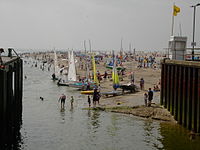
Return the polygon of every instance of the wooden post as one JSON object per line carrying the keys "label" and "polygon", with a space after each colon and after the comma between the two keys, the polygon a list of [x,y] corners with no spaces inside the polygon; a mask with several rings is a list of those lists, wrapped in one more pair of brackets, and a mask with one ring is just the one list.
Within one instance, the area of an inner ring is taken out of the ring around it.
{"label": "wooden post", "polygon": [[177,98],[178,102],[178,115],[177,119],[180,125],[181,123],[182,125],[182,112],[183,98],[183,92],[182,94],[183,88],[183,71],[182,73],[183,67],[181,66],[179,66],[179,70],[178,83],[178,94]]}
{"label": "wooden post", "polygon": [[164,92],[164,96],[163,94],[164,100],[164,107],[167,108],[167,98],[168,94],[167,96],[168,84],[167,86],[168,80],[168,71],[167,67],[168,67],[165,63],[164,68],[164,90],[163,88]]}
{"label": "wooden post", "polygon": [[4,89],[3,91],[4,87],[4,72],[0,70],[0,88],[1,86],[0,91],[0,121],[1,119],[0,126],[0,132],[3,134],[0,134],[0,139],[3,143],[4,135],[4,110],[3,106],[4,98]]}
{"label": "wooden post", "polygon": [[196,121],[197,123],[197,117],[196,119],[197,115],[197,93],[198,91],[196,87],[198,87],[197,81],[198,83],[197,77],[198,77],[196,72],[196,68],[192,68],[193,75],[192,78],[192,88],[191,88],[192,90],[191,95],[192,93],[191,100],[191,114],[192,112],[191,118],[192,123],[191,121],[191,123],[192,127],[191,125],[192,130],[196,132],[197,130],[197,126]]}
{"label": "wooden post", "polygon": [[174,102],[173,100],[174,104],[173,102],[174,106],[173,113],[175,120],[177,120],[178,112],[178,102],[177,98],[178,92],[178,87],[177,89],[178,85],[178,78],[181,78],[179,76],[178,67],[180,66],[176,65],[175,67],[174,80],[174,91],[173,89],[174,97],[173,98]]}
{"label": "wooden post", "polygon": [[174,85],[175,87],[174,83],[174,79],[175,81],[174,76],[174,70],[175,66],[173,65],[171,65],[170,68],[171,72],[170,73],[170,79],[171,77],[170,82],[170,89],[169,87],[170,95],[170,104],[169,102],[170,105],[169,106],[171,114],[174,115]]}
{"label": "wooden post", "polygon": [[171,75],[170,71],[171,73],[170,68],[172,66],[168,65],[167,68],[167,93],[166,102],[168,111],[170,111],[170,84],[171,76],[169,75]]}
{"label": "wooden post", "polygon": [[198,71],[197,69],[198,74],[197,78],[198,76],[197,81],[198,79],[197,83],[198,81],[197,91],[198,89],[197,98],[197,133],[200,133],[200,69],[198,69]]}
{"label": "wooden post", "polygon": [[186,89],[187,85],[187,80],[188,80],[187,76],[188,78],[187,69],[184,65],[183,70],[183,87],[182,91],[183,95],[182,104],[182,123],[186,128],[186,122],[187,118],[186,114],[187,108],[187,93],[188,95],[187,91],[187,87]]}
{"label": "wooden post", "polygon": [[191,102],[192,104],[191,98],[192,94],[191,96],[192,81],[191,83],[192,75],[192,70],[189,66],[188,69],[188,78],[187,83],[188,83],[186,88],[187,90],[186,89],[187,95],[187,112],[186,110],[187,118],[187,127],[190,131],[191,127],[191,114],[192,116],[191,111]]}
{"label": "wooden post", "polygon": [[165,96],[164,92],[165,93],[164,89],[165,83],[164,84],[165,80],[165,66],[166,65],[162,64],[161,75],[161,87],[160,100],[160,104],[163,105],[163,102],[165,97],[164,94]]}

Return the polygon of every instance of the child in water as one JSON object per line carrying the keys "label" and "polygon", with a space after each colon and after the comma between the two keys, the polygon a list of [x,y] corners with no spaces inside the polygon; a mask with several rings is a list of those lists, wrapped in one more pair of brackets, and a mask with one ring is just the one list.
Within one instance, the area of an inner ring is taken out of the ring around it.
{"label": "child in water", "polygon": [[71,101],[70,99],[71,105],[72,108],[73,106],[74,99],[72,95],[71,97]]}
{"label": "child in water", "polygon": [[90,108],[91,106],[91,100],[89,94],[88,96],[88,102]]}

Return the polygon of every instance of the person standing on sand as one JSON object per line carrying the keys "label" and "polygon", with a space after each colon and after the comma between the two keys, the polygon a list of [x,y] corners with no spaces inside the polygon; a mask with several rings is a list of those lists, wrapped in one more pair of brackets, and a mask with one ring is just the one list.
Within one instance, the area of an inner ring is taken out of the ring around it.
{"label": "person standing on sand", "polygon": [[143,90],[144,90],[144,79],[142,77],[140,80],[140,89]]}
{"label": "person standing on sand", "polygon": [[62,101],[61,102],[61,109],[64,108],[66,97],[66,95],[64,94],[62,94],[59,99],[58,102]]}
{"label": "person standing on sand", "polygon": [[151,88],[149,88],[148,95],[148,106],[151,106],[151,103],[153,99],[153,90],[152,92]]}
{"label": "person standing on sand", "polygon": [[108,73],[105,71],[104,76],[104,80],[108,79],[107,78]]}
{"label": "person standing on sand", "polygon": [[131,76],[131,84],[134,84],[134,73],[132,71]]}
{"label": "person standing on sand", "polygon": [[147,106],[148,94],[146,93],[145,92],[144,97],[145,106]]}

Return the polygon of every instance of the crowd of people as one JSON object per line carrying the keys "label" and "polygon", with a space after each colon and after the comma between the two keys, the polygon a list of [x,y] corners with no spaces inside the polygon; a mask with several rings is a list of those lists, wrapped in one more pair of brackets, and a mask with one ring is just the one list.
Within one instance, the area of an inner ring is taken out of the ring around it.
{"label": "crowd of people", "polygon": [[[125,68],[124,64],[126,64],[126,62],[132,62],[138,65],[136,69],[142,67],[144,71],[146,67],[147,68],[154,68],[154,65],[157,65],[156,60],[156,55],[152,54],[145,55],[143,54],[139,54],[135,55],[127,53],[125,53],[123,57],[118,54],[117,56],[116,54],[117,62],[117,66],[120,67]],[[118,74],[121,82],[122,81],[124,77],[126,82],[127,81],[126,77],[129,76],[131,84],[136,85],[139,81],[139,86],[141,91],[145,92],[146,87],[150,85],[145,85],[145,78],[141,76],[140,75],[140,80],[138,80],[138,75],[133,72],[129,75],[127,74],[129,74],[126,69],[118,70]],[[43,71],[46,66],[49,72],[51,67],[53,63],[53,55],[51,54],[46,53],[41,53],[39,54],[35,54],[33,55],[35,59],[35,60],[39,60],[43,62],[42,66],[40,66]],[[94,76],[91,70],[91,69],[92,69],[91,61],[88,57],[87,59],[87,63],[85,63],[85,58],[80,55],[80,56],[76,54],[76,60],[79,60],[78,61],[76,65],[80,67],[79,69],[83,72],[87,69],[89,69],[90,71],[88,75],[90,81],[91,80],[92,80]],[[100,83],[104,84],[104,82],[111,81],[106,79],[110,78],[111,80],[112,73],[112,69],[104,68],[104,71],[103,69],[97,70],[96,75],[97,73],[97,78],[99,82]],[[153,94],[150,94],[152,90],[153,92],[160,91],[160,84],[155,84],[148,92],[144,94],[146,98],[144,99],[147,99],[145,103],[146,106],[151,106],[150,103],[151,102],[153,98]],[[92,103],[94,107],[99,103],[100,95],[100,91],[96,88],[94,92],[93,96],[88,95],[88,104],[90,108]],[[102,63],[106,62],[106,59],[111,60],[112,56],[112,54],[102,54],[95,58],[96,64],[97,64],[101,66]],[[65,67],[61,61],[63,57],[64,58],[68,56],[65,54],[59,54],[58,57],[58,63],[60,67]],[[84,77],[82,73],[77,76],[78,80],[78,81],[83,82],[87,81],[85,75]],[[86,90],[90,90],[94,88],[89,84],[89,81],[86,88]],[[64,98],[60,98],[60,102],[62,103],[61,107],[63,107],[64,103]],[[56,79],[55,73],[53,73],[52,76],[53,79]],[[37,67],[37,63],[34,63],[35,67]]]}

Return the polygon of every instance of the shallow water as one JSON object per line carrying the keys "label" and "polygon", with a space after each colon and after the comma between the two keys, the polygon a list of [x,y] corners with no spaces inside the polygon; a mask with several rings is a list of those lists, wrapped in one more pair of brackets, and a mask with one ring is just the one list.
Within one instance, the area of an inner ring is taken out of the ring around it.
{"label": "shallow water", "polygon": [[[51,72],[39,70],[39,63],[37,68],[31,67],[31,63],[29,64],[24,64],[24,75],[28,76],[24,81],[23,112],[23,120],[20,139],[15,149],[36,150],[89,150],[136,150],[167,149],[171,150],[176,149],[193,149],[200,149],[200,139],[190,140],[188,135],[188,131],[178,125],[143,119],[137,117],[121,114],[109,113],[101,111],[83,110],[82,108],[86,106],[87,100],[85,96],[80,95],[80,92],[68,87],[58,87],[55,82],[50,80],[51,76]],[[58,101],[59,96],[63,93],[66,93],[68,97],[64,110],[61,110]],[[72,94],[75,98],[74,107],[71,109],[69,98]],[[44,102],[39,99],[40,95],[44,98]]]}

